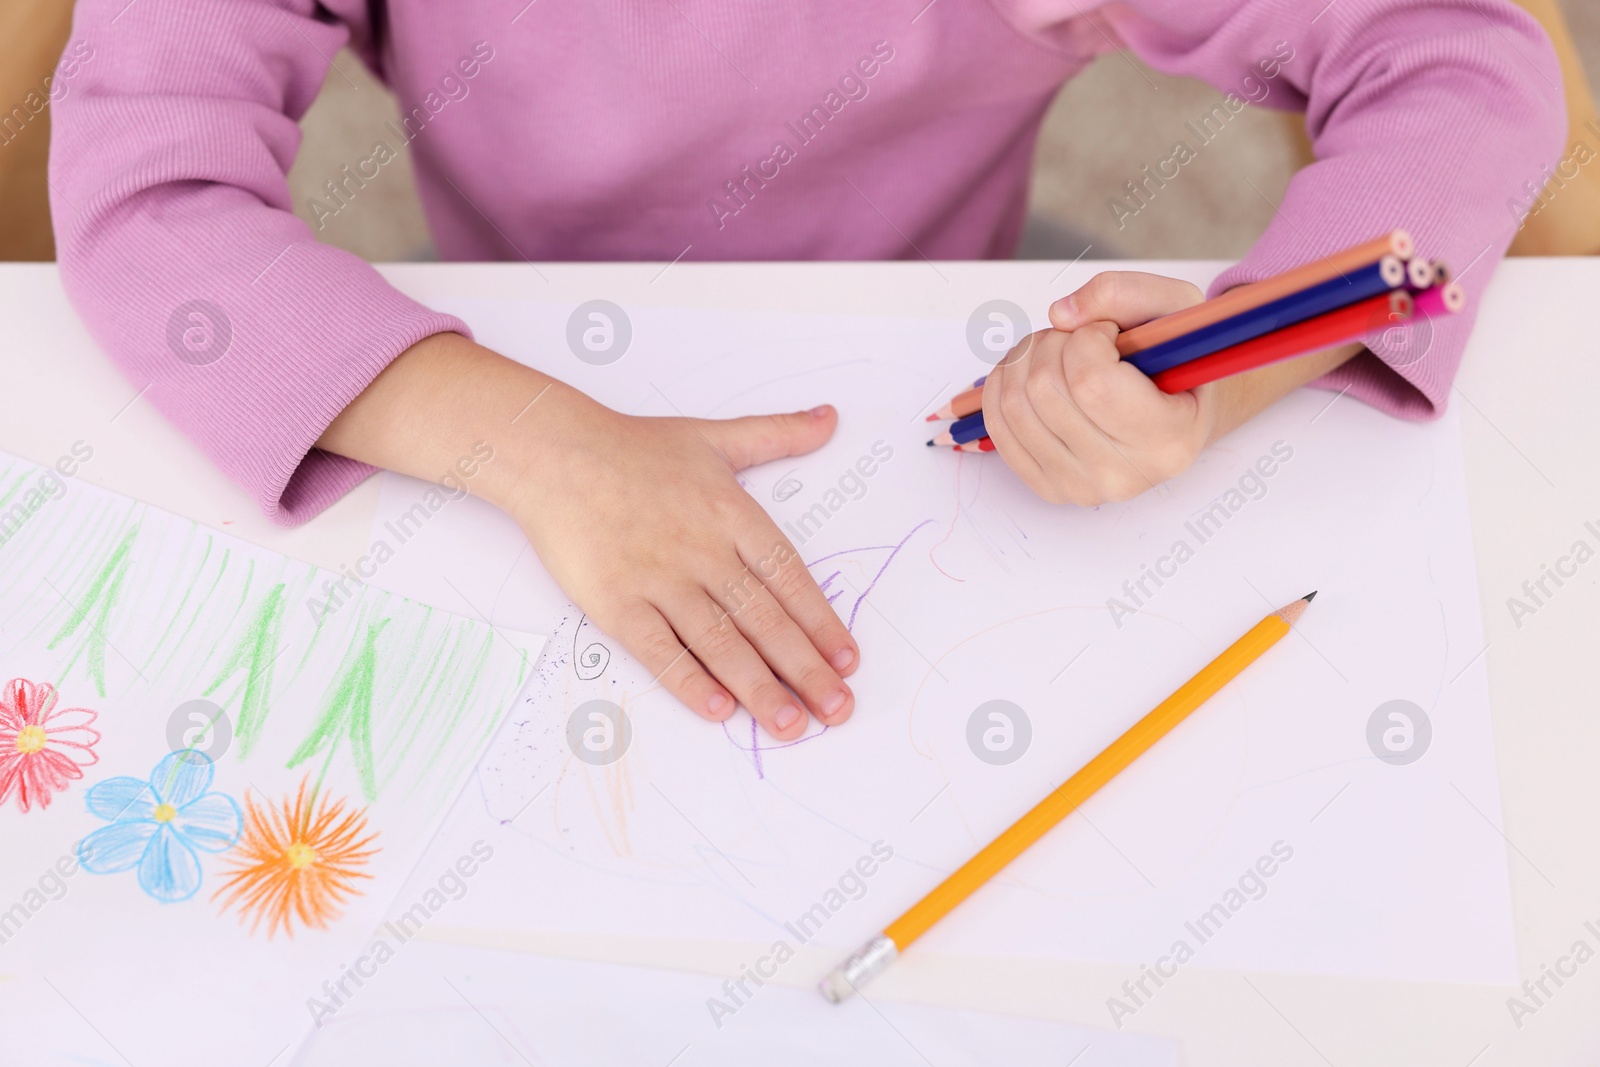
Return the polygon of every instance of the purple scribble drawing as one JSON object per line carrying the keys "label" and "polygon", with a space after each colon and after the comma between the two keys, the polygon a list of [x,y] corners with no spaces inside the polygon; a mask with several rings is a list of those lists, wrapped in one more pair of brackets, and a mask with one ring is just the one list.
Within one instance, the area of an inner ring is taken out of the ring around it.
{"label": "purple scribble drawing", "polygon": [[764,778],[763,752],[791,747],[805,743],[821,736],[831,728],[824,725],[820,730],[786,742],[768,740],[763,744],[759,723],[750,716],[750,742],[748,746],[736,740],[726,721],[721,724],[725,735],[734,747],[749,753],[758,778]]}
{"label": "purple scribble drawing", "polygon": [[[848,549],[828,554],[807,564],[808,568],[813,568],[828,560],[867,552],[888,551],[887,556],[864,590],[857,596],[846,621],[847,628],[851,629],[861,606],[892,562],[907,542],[923,527],[931,524],[936,520],[928,519],[918,524],[897,544]],[[829,584],[841,575],[841,571],[836,571],[819,584],[824,594],[829,594]],[[830,605],[841,594],[842,590],[828,596]]]}
{"label": "purple scribble drawing", "polygon": [[[831,553],[807,564],[809,570],[829,560],[870,552],[887,552],[887,556],[852,605],[846,624],[851,631],[859,609],[900,551],[919,530],[936,520],[929,519],[917,524],[898,544],[849,549]],[[727,722],[722,723],[724,734],[735,747],[750,754],[758,779],[764,778],[763,752],[788,748],[814,740],[827,732],[830,727],[824,726],[820,730],[789,741],[764,740],[757,721],[750,717],[750,739],[748,747],[736,739]],[[835,570],[818,584],[831,605],[846,591],[842,588],[829,591],[831,584],[842,576],[842,570]]]}

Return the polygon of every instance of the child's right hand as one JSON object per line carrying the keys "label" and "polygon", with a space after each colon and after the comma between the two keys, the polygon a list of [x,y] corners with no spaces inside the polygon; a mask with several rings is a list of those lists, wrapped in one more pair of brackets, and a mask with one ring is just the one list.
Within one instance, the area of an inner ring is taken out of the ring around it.
{"label": "child's right hand", "polygon": [[468,482],[471,491],[513,515],[564,592],[601,628],[615,637],[678,698],[706,719],[726,720],[741,702],[774,737],[793,740],[806,730],[806,710],[828,725],[843,723],[853,710],[853,693],[842,679],[859,663],[859,649],[789,541],[734,477],[738,469],[815,450],[831,436],[838,419],[833,409],[722,420],[635,417],[616,413],[566,385],[450,332],[420,340],[389,364],[330,424],[316,443],[324,450],[429,480],[486,442],[495,454]]}
{"label": "child's right hand", "polygon": [[791,740],[806,729],[806,710],[828,726],[845,722],[853,708],[853,693],[840,676],[851,672],[860,660],[857,646],[789,541],[733,476],[738,469],[815,450],[830,437],[838,420],[834,409],[723,420],[636,417],[613,412],[569,387],[556,382],[539,402],[538,446],[531,454],[513,459],[521,468],[518,484],[501,504],[519,523],[550,573],[597,626],[614,636],[683,703],[710,720],[725,720],[741,702],[772,736]]}

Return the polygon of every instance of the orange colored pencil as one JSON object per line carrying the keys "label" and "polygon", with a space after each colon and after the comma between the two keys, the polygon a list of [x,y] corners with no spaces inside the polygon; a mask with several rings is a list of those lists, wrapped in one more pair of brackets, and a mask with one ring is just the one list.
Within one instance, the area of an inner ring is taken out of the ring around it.
{"label": "orange colored pencil", "polygon": [[924,933],[1030,847],[1275,644],[1284,637],[1315,596],[1315,591],[1268,615],[1011,826],[827,976],[818,986],[825,997],[836,1004],[843,1001],[883,970]]}
{"label": "orange colored pencil", "polygon": [[1151,321],[1121,333],[1116,343],[1119,354],[1126,356],[1281,298],[1370,264],[1387,255],[1394,255],[1403,260],[1409,259],[1414,249],[1413,241],[1405,230],[1397,230],[1255,283],[1239,286],[1195,306]]}
{"label": "orange colored pencil", "polygon": [[1414,307],[1413,297],[1402,290],[1395,290],[1312,318],[1157,373],[1152,379],[1161,391],[1170,394],[1186,391],[1207,383],[1280,361],[1358,339],[1375,329],[1411,319]]}
{"label": "orange colored pencil", "polygon": [[963,418],[982,409],[983,390],[980,386],[965,390],[935,412],[927,416],[925,421],[936,421]]}

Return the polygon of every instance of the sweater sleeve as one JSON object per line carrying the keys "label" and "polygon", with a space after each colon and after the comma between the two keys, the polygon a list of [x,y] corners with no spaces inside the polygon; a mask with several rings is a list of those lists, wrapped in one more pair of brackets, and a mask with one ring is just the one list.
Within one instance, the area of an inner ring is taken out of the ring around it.
{"label": "sweater sleeve", "polygon": [[[1423,322],[1389,336],[1321,381],[1401,417],[1429,420],[1442,414],[1484,289],[1517,229],[1513,205],[1526,201],[1524,182],[1543,185],[1543,168],[1559,157],[1566,132],[1560,69],[1550,42],[1534,19],[1504,0],[1132,0],[1103,10],[1108,20],[1136,54],[1160,71],[1201,78],[1235,98],[1281,109],[1304,110],[1317,160],[1295,174],[1265,233],[1245,258],[1214,281],[1210,294],[1260,279],[1395,228],[1411,232],[1419,255],[1448,262],[1468,293],[1468,310],[1461,315]],[[1229,152],[1225,130],[1212,145],[1183,130],[1197,155]],[[1238,196],[1263,196],[1240,180]],[[1192,127],[1207,132],[1198,115]]]}
{"label": "sweater sleeve", "polygon": [[373,472],[371,467],[314,448],[323,430],[389,362],[417,340],[442,331],[468,332],[464,324],[403,296],[360,258],[315,242],[309,228],[292,214],[286,175],[301,142],[297,121],[314,100],[334,55],[349,37],[349,27],[314,16],[315,0],[79,0],[74,35],[93,44],[93,60],[78,67],[69,93],[55,104],[50,165],[51,201],[63,284],[91,333],[136,388],[283,526],[306,521]]}

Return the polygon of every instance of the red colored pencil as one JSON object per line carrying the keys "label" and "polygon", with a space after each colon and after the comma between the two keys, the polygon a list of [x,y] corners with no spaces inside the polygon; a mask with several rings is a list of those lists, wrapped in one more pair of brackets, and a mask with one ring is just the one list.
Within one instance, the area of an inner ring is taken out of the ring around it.
{"label": "red colored pencil", "polygon": [[1160,372],[1152,378],[1159,389],[1168,394],[1186,391],[1207,383],[1290,358],[1358,339],[1375,329],[1411,319],[1414,307],[1413,298],[1403,290],[1396,290],[1332,311]]}
{"label": "red colored pencil", "polygon": [[955,446],[955,451],[972,452],[991,452],[996,450],[994,443],[990,437],[984,437]]}
{"label": "red colored pencil", "polygon": [[1115,344],[1120,355],[1127,356],[1257,307],[1377,261],[1387,254],[1403,260],[1411,259],[1414,247],[1411,236],[1403,230],[1396,230],[1255,283],[1238,286],[1198,305],[1150,321],[1119,334]]}

